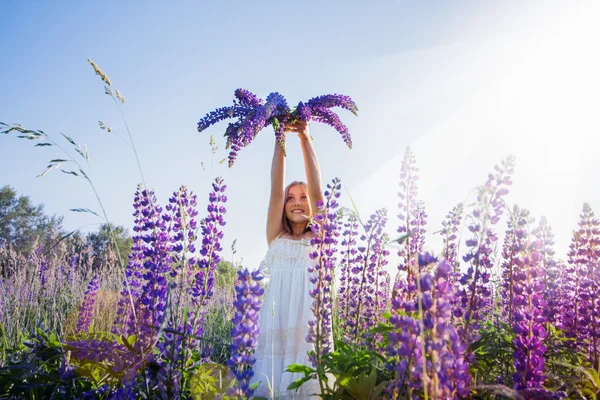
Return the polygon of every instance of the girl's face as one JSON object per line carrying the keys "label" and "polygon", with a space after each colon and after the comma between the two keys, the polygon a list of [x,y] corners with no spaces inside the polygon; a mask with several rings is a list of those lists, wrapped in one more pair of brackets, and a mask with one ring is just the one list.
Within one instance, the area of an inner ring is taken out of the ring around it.
{"label": "girl's face", "polygon": [[299,185],[294,185],[289,188],[288,195],[285,201],[285,214],[291,223],[304,223],[308,221],[307,217],[312,215],[310,200],[304,186],[297,184]]}

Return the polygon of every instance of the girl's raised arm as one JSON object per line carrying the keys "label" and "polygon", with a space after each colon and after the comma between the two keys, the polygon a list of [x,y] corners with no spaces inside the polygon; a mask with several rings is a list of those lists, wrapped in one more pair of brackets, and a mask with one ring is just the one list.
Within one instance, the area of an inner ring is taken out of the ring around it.
{"label": "girl's raised arm", "polygon": [[320,168],[316,154],[310,138],[307,121],[299,120],[292,126],[291,130],[297,132],[301,142],[308,188],[313,215],[318,212],[317,203],[319,200],[323,201],[323,192]]}
{"label": "girl's raised arm", "polygon": [[266,231],[267,241],[269,245],[284,230],[282,217],[285,199],[284,198],[285,185],[284,181],[285,177],[285,157],[280,146],[276,140],[271,171],[271,192],[268,211]]}

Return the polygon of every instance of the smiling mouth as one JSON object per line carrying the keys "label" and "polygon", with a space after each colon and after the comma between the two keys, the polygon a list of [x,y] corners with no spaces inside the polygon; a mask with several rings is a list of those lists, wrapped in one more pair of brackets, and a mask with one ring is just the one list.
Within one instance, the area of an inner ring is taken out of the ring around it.
{"label": "smiling mouth", "polygon": [[292,213],[303,213],[306,211],[302,210],[293,210]]}

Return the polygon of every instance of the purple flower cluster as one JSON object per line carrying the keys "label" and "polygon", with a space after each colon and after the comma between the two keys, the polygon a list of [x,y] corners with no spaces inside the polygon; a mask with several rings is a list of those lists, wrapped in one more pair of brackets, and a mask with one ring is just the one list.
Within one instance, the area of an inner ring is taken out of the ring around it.
{"label": "purple flower cluster", "polygon": [[554,235],[551,227],[548,223],[545,217],[541,217],[538,227],[532,232],[536,239],[542,244],[539,252],[542,257],[541,268],[545,272],[544,277],[544,285],[545,289],[544,296],[547,305],[544,311],[544,314],[548,322],[555,326],[560,322],[556,319],[560,314],[562,294],[561,286],[562,278],[562,273],[564,270],[562,263],[558,263],[554,258],[555,252],[553,248],[554,244]]}
{"label": "purple flower cluster", "polygon": [[277,141],[285,152],[285,138],[284,125],[298,118],[307,121],[312,120],[330,125],[340,133],[345,143],[350,147],[353,145],[347,128],[341,121],[338,115],[330,110],[330,108],[339,107],[349,110],[356,115],[358,110],[354,102],[347,96],[336,94],[316,97],[305,103],[300,102],[295,110],[291,110],[284,96],[276,92],[270,93],[264,101],[245,89],[236,89],[233,106],[219,108],[209,113],[198,122],[198,131],[201,132],[211,126],[225,119],[237,117],[237,121],[229,124],[225,132],[227,139],[226,148],[231,149],[229,155],[229,167],[233,165],[240,149],[249,145],[264,126],[273,125]]}
{"label": "purple flower cluster", "polygon": [[457,254],[458,240],[457,233],[462,220],[463,204],[459,203],[447,214],[446,218],[442,223],[442,229],[440,233],[443,237],[443,250],[441,256],[453,269],[452,275],[454,276],[458,265],[458,261],[456,258]]}
{"label": "purple flower cluster", "polygon": [[98,275],[94,275],[88,284],[87,289],[84,295],[84,299],[80,310],[78,322],[77,327],[78,332],[82,333],[88,331],[93,317],[94,306],[96,299],[99,287],[99,279]]}
{"label": "purple flower cluster", "polygon": [[387,209],[379,209],[372,215],[364,226],[364,233],[361,237],[362,245],[358,248],[359,254],[357,255],[355,267],[350,272],[350,295],[348,299],[348,312],[346,320],[341,322],[345,326],[346,334],[353,343],[360,343],[362,338],[366,339],[365,332],[377,324],[380,318],[382,303],[386,305],[387,301],[383,302],[382,296],[384,272],[383,267],[388,263],[386,258],[390,252],[384,248],[385,244],[383,230],[387,222]]}
{"label": "purple flower cluster", "polygon": [[407,295],[412,296],[411,286],[418,269],[418,265],[417,258],[423,247],[426,221],[426,215],[424,209],[423,203],[417,199],[418,193],[418,170],[415,157],[410,148],[407,147],[401,167],[399,187],[400,185],[400,191],[398,194],[400,201],[398,205],[400,210],[398,216],[401,222],[397,230],[397,232],[401,235],[400,240],[402,240],[398,254],[400,261],[398,268],[400,272],[396,278],[396,282],[406,274],[406,278],[409,285]]}
{"label": "purple flower cluster", "polygon": [[358,235],[358,220],[355,214],[348,214],[348,220],[343,224],[342,239],[340,246],[340,253],[342,256],[342,264],[340,276],[340,285],[338,290],[337,303],[337,314],[342,324],[349,320],[351,292],[351,288],[357,283],[356,275],[359,271],[359,266],[356,261],[358,251],[356,247],[357,243],[356,239]]}
{"label": "purple flower cluster", "polygon": [[600,368],[600,300],[600,289],[597,282],[600,278],[600,223],[594,214],[589,204],[585,203],[580,217],[579,228],[574,234],[568,256],[569,267],[565,272],[567,276],[563,276],[563,316],[565,333],[572,338],[578,339],[576,343],[579,349],[588,354],[589,361],[593,363],[595,369]]}
{"label": "purple flower cluster", "polygon": [[503,211],[502,197],[508,194],[508,187],[512,184],[511,177],[513,173],[515,158],[511,156],[502,161],[500,166],[495,166],[495,172],[489,174],[485,185],[479,189],[477,208],[472,213],[472,221],[468,227],[473,236],[465,242],[469,251],[462,259],[470,265],[460,279],[460,288],[457,295],[457,307],[453,311],[457,318],[464,317],[464,324],[461,334],[463,341],[469,343],[476,338],[480,322],[484,316],[483,312],[490,306],[491,287],[490,280],[490,273],[494,264],[491,257],[498,238],[494,232],[493,227],[499,221]]}
{"label": "purple flower cluster", "polygon": [[529,212],[515,205],[508,221],[508,230],[506,231],[502,253],[503,261],[501,265],[502,277],[502,282],[500,292],[500,307],[506,322],[511,323],[513,319],[513,309],[515,293],[515,275],[519,268],[518,264],[521,253],[525,250],[528,238],[527,229],[529,222]]}
{"label": "purple flower cluster", "polygon": [[514,364],[516,371],[514,375],[514,384],[516,389],[535,388],[540,388],[544,381],[544,355],[546,348],[543,342],[547,335],[544,326],[546,319],[543,314],[546,304],[543,297],[544,291],[544,271],[540,268],[542,257],[540,253],[541,243],[536,241],[527,245],[515,262],[517,268],[513,273],[514,288],[513,306],[514,314],[512,319],[513,329],[516,335],[514,342],[515,347]]}
{"label": "purple flower cluster", "polygon": [[213,190],[209,193],[209,203],[207,207],[208,214],[201,223],[202,239],[202,245],[197,263],[198,269],[194,278],[194,283],[191,290],[191,297],[193,308],[193,316],[190,315],[192,323],[192,330],[197,336],[202,333],[202,320],[204,309],[209,299],[213,296],[214,276],[217,266],[220,260],[219,253],[223,250],[220,242],[224,236],[221,227],[225,226],[224,214],[226,213],[225,203],[227,202],[227,197],[225,194],[226,186],[222,178],[218,177],[212,185]]}
{"label": "purple flower cluster", "polygon": [[146,257],[144,253],[145,246],[142,235],[146,228],[146,216],[150,214],[148,210],[149,202],[148,204],[147,192],[143,189],[142,185],[138,185],[137,189],[134,196],[134,229],[133,227],[134,234],[132,237],[133,243],[127,266],[125,272],[125,277],[121,294],[117,309],[117,316],[113,325],[113,333],[117,334],[121,333],[127,336],[132,335],[137,333],[137,318],[135,310],[135,306],[139,298],[142,283],[143,263]]}
{"label": "purple flower cluster", "polygon": [[[435,275],[425,273],[418,277],[418,295],[413,299],[392,298],[393,308],[398,311],[389,318],[395,329],[388,334],[389,344],[387,351],[393,362],[389,367],[394,369],[395,378],[387,388],[387,392],[393,399],[400,395],[412,399],[420,391],[430,394],[432,398],[455,398],[468,395],[470,379],[468,365],[465,360],[465,346],[452,323],[452,310],[453,290],[451,281],[452,267],[444,259],[435,270]],[[424,267],[436,260],[428,255],[420,258]]]}
{"label": "purple flower cluster", "polygon": [[313,286],[309,293],[313,300],[311,307],[315,319],[309,321],[309,332],[306,339],[309,343],[313,343],[315,347],[311,360],[314,366],[319,364],[322,355],[330,352],[333,345],[331,341],[332,331],[332,297],[333,275],[336,259],[336,255],[340,225],[339,217],[336,211],[339,205],[337,201],[340,195],[341,185],[339,178],[335,178],[331,183],[327,185],[327,189],[324,193],[326,203],[319,201],[317,205],[318,210],[311,225],[313,236],[311,243],[315,250],[309,255],[317,264],[309,267],[310,279]]}
{"label": "purple flower cluster", "polygon": [[253,375],[252,368],[255,362],[254,351],[257,345],[258,336],[260,332],[259,323],[259,316],[264,290],[259,283],[263,278],[257,269],[251,273],[246,269],[239,271],[235,287],[236,294],[234,305],[236,312],[232,320],[234,325],[231,335],[234,343],[230,346],[231,356],[226,363],[236,376],[239,386],[235,388],[235,393],[228,393],[229,396],[234,395],[238,398],[252,398],[253,391],[250,387],[250,381]]}

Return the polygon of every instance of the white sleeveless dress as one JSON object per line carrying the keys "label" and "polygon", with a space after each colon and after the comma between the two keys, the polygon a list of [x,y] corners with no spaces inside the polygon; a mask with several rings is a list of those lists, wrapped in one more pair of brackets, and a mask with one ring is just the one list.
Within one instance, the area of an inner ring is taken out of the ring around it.
{"label": "white sleeveless dress", "polygon": [[306,341],[309,320],[314,319],[310,308],[313,300],[309,294],[312,284],[309,280],[308,267],[314,263],[309,256],[313,249],[309,239],[297,240],[278,238],[272,242],[260,267],[267,282],[267,286],[260,314],[260,333],[257,348],[255,352],[256,360],[253,381],[263,381],[254,395],[272,399],[299,399],[320,398],[310,396],[319,393],[318,381],[313,379],[303,384],[299,391],[287,391],[287,386],[304,375],[284,372],[288,365],[296,363],[311,366],[307,353],[314,347]]}

